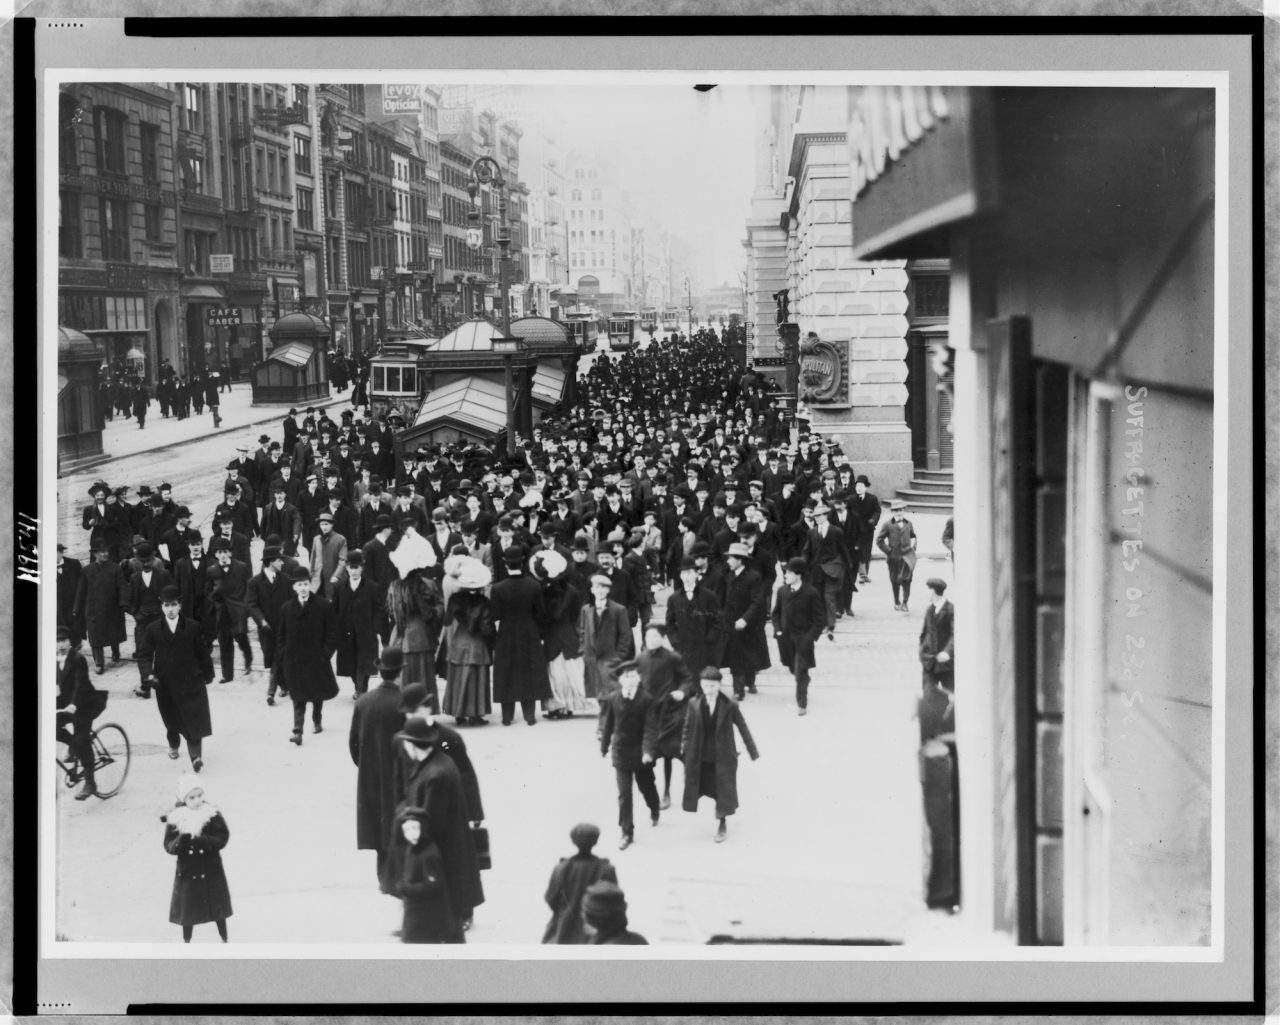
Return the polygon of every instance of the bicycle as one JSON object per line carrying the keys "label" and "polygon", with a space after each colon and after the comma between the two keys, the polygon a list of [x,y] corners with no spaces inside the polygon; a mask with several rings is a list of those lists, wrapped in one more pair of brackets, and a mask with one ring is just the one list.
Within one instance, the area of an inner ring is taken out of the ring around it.
{"label": "bicycle", "polygon": [[[94,754],[95,796],[104,800],[113,796],[119,791],[127,776],[131,760],[130,745],[126,732],[117,723],[105,723],[90,732],[90,742]],[[73,788],[84,779],[77,757],[69,749],[66,758],[54,756],[64,775],[64,783],[69,788]],[[60,750],[67,745],[59,743]]]}

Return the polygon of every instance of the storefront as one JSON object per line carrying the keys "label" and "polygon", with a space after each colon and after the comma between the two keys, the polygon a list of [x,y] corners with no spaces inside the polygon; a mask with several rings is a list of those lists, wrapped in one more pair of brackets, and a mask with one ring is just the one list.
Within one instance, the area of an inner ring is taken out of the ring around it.
{"label": "storefront", "polygon": [[976,89],[873,87],[849,90],[852,230],[857,259],[950,260],[947,337],[954,360],[955,468],[956,715],[960,776],[963,913],[977,931],[1004,934],[1020,943],[1205,944],[1210,930],[1211,632],[1213,501],[1207,501],[1213,457],[1213,226],[1215,109],[1212,91],[1159,89]]}
{"label": "storefront", "polygon": [[186,373],[189,377],[204,368],[228,366],[229,346],[233,325],[230,318],[224,315],[229,306],[223,286],[219,284],[190,283],[181,285],[180,295],[182,306],[186,345]]}
{"label": "storefront", "polygon": [[60,325],[84,333],[101,352],[103,363],[114,373],[140,377],[150,382],[155,382],[158,362],[155,342],[151,335],[151,310],[152,306],[147,267],[109,264],[104,268],[59,268],[58,316]]}

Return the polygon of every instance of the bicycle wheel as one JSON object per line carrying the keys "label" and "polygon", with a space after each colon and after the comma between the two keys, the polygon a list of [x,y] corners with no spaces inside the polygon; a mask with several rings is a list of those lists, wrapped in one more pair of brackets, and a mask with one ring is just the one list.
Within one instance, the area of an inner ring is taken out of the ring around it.
{"label": "bicycle wheel", "polygon": [[98,798],[109,798],[119,791],[128,773],[130,762],[130,747],[127,733],[116,723],[107,723],[97,728],[93,736],[95,780]]}

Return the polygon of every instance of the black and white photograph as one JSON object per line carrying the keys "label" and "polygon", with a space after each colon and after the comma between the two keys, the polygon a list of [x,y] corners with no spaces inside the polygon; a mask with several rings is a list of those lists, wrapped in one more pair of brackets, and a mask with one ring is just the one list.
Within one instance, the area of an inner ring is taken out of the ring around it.
{"label": "black and white photograph", "polygon": [[[679,961],[683,993],[714,980],[714,1000],[805,999],[801,961],[825,1000],[919,999],[906,967],[951,969],[970,998],[999,999],[973,961],[1048,973],[1068,962],[1109,979],[1132,963],[1187,980],[1226,964],[1233,912],[1252,916],[1248,833],[1252,599],[1228,506],[1252,506],[1250,411],[1252,273],[1232,233],[1249,221],[1248,123],[1230,105],[1249,89],[1219,50],[1180,69],[1054,61],[1047,71],[958,70],[940,49],[929,71],[804,62],[770,72],[723,61],[685,68],[583,65],[416,61],[405,40],[367,40],[335,62],[331,40],[298,39],[295,58],[270,62],[265,40],[209,41],[211,55],[121,62],[61,43],[39,68],[39,394],[42,549],[39,634],[16,642],[39,672],[40,958],[46,984],[104,1010],[132,1001],[214,1004],[232,997],[207,981],[300,967],[255,1000],[334,1000],[319,959],[382,974],[427,957],[449,1001],[608,999],[555,975],[606,958],[625,980]],[[109,998],[69,967],[98,959],[124,967]],[[515,959],[529,992],[500,995],[480,968]],[[158,962],[190,984],[175,993],[144,976]],[[377,999],[433,1000],[406,980]],[[861,995],[829,974],[880,978]],[[152,55],[165,39],[123,41]]]}

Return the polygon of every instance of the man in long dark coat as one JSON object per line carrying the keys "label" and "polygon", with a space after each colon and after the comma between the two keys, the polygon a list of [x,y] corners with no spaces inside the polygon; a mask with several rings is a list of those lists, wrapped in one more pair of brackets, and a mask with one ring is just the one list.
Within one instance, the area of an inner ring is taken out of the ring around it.
{"label": "man in long dark coat", "polygon": [[120,661],[120,644],[127,636],[124,614],[124,607],[128,600],[128,586],[123,571],[118,563],[111,560],[108,542],[100,537],[92,546],[92,560],[83,570],[77,592],[73,617],[83,621],[98,674],[104,673],[105,648],[111,647],[113,665]]}
{"label": "man in long dark coat", "polygon": [[171,554],[177,559],[173,571],[174,581],[181,595],[183,617],[198,622],[207,641],[211,644],[216,631],[216,625],[213,606],[209,596],[208,581],[208,570],[215,562],[204,553],[202,536],[198,530],[188,530],[185,541],[187,555],[179,557],[177,549],[170,548]]}
{"label": "man in long dark coat", "polygon": [[911,585],[917,559],[916,552],[917,538],[911,521],[905,518],[906,501],[895,499],[891,505],[891,518],[882,524],[876,536],[875,543],[886,556],[889,577],[894,599],[895,611],[908,611]]}
{"label": "man in long dark coat", "polygon": [[446,887],[454,921],[446,942],[465,943],[464,923],[472,917],[474,909],[485,901],[466,810],[459,771],[453,761],[439,749],[440,726],[415,716],[410,718],[396,738],[416,764],[407,780],[401,809],[422,809],[429,834],[438,846],[442,857]]}
{"label": "man in long dark coat", "polygon": [[546,619],[541,584],[523,574],[524,548],[516,546],[503,553],[508,577],[493,585],[490,600],[492,617],[497,629],[493,665],[493,701],[501,706],[503,725],[511,725],[515,703],[520,702],[526,724],[536,724],[535,702],[550,700],[552,694],[541,635]]}
{"label": "man in long dark coat", "polygon": [[356,826],[358,850],[375,850],[378,879],[383,880],[387,852],[392,838],[391,831],[400,797],[396,766],[401,757],[400,749],[393,739],[404,723],[398,679],[403,662],[403,652],[398,648],[386,648],[376,665],[381,678],[379,685],[360,696],[354,706],[349,735],[349,749],[357,770]]}
{"label": "man in long dark coat", "polygon": [[336,697],[339,691],[330,661],[336,649],[338,637],[337,626],[331,603],[322,597],[311,594],[310,573],[305,567],[299,566],[293,570],[294,597],[282,609],[277,641],[276,659],[281,672],[281,682],[290,695],[293,704],[294,722],[291,742],[300,746],[307,704],[312,703],[313,733],[323,732],[322,709],[324,701]]}
{"label": "man in long dark coat", "polygon": [[278,535],[281,539],[284,554],[293,557],[297,556],[299,542],[303,534],[301,517],[296,507],[288,503],[286,499],[288,489],[285,481],[278,476],[270,484],[272,500],[263,510],[260,525],[262,536]]}
{"label": "man in long dark coat", "polygon": [[954,608],[951,602],[945,598],[946,582],[934,576],[925,583],[932,593],[932,600],[925,613],[919,640],[919,655],[922,665],[922,687],[926,692],[935,684],[954,693]]}
{"label": "man in long dark coat", "polygon": [[842,596],[845,575],[853,572],[852,561],[842,531],[829,520],[830,509],[821,503],[814,509],[815,525],[810,531],[808,539],[801,554],[810,570],[812,585],[822,593],[826,610],[826,627],[829,640],[834,640],[834,625],[843,613]]}
{"label": "man in long dark coat", "polygon": [[[155,557],[152,547],[149,543],[144,542],[136,546],[137,568],[128,579],[124,608],[135,620],[135,649],[141,646],[143,633],[149,625],[158,621],[163,616],[159,594],[172,582],[171,577]],[[150,697],[150,684],[139,660],[140,683],[134,694],[143,698]]]}
{"label": "man in long dark coat", "polygon": [[262,570],[251,579],[246,600],[246,611],[256,624],[264,663],[269,675],[267,705],[274,706],[276,693],[280,680],[280,672],[275,658],[282,607],[293,598],[292,582],[286,573],[283,553],[277,544],[264,547]]}
{"label": "man in long dark coat", "polygon": [[339,637],[337,649],[337,675],[352,678],[356,699],[365,694],[379,654],[378,626],[385,612],[384,600],[378,596],[375,585],[364,577],[364,557],[360,548],[349,552],[341,580],[334,586],[332,596]]}
{"label": "man in long dark coat", "polygon": [[779,589],[772,614],[772,625],[781,660],[790,670],[795,680],[797,711],[800,716],[807,715],[807,695],[810,678],[809,670],[816,666],[815,643],[822,632],[826,617],[824,603],[815,588],[804,580],[809,567],[802,558],[796,557],[788,561],[784,574],[784,585]]}
{"label": "man in long dark coat", "polygon": [[217,561],[207,572],[206,587],[216,620],[216,634],[219,642],[222,683],[231,682],[234,676],[234,650],[238,645],[245,658],[245,675],[252,671],[253,657],[247,634],[248,611],[247,604],[251,570],[245,563],[232,558],[231,546],[223,537],[213,541],[212,550]]}
{"label": "man in long dark coat", "polygon": [[181,598],[176,586],[166,585],[160,595],[162,618],[148,625],[142,633],[138,653],[139,667],[148,688],[155,688],[157,705],[166,730],[170,759],[178,758],[180,738],[185,737],[193,769],[198,773],[203,766],[202,739],[212,734],[206,686],[214,679],[212,660],[197,623],[181,618]]}
{"label": "man in long dark coat", "polygon": [[869,567],[872,546],[882,513],[881,505],[877,496],[869,490],[869,480],[867,476],[859,474],[855,479],[855,493],[849,499],[847,505],[850,515],[855,517],[862,523],[858,536],[857,559],[859,572],[858,583],[869,583]]}
{"label": "man in long dark coat", "polygon": [[695,560],[686,556],[681,562],[675,589],[667,600],[665,623],[670,644],[681,656],[692,677],[696,679],[704,666],[717,664],[721,658],[724,642],[720,603],[712,592],[700,585]]}
{"label": "man in long dark coat", "polygon": [[83,567],[80,561],[64,554],[66,549],[64,544],[58,543],[57,548],[56,574],[57,578],[57,623],[67,628],[73,649],[78,646],[85,634],[83,619],[76,609],[76,599],[83,571]]}
{"label": "man in long dark coat", "polygon": [[731,671],[734,696],[741,700],[749,690],[755,692],[755,674],[771,665],[764,627],[768,617],[768,595],[760,575],[745,565],[751,554],[744,544],[732,544],[726,555],[730,573],[725,580],[724,620],[726,631],[726,644],[720,662]]}
{"label": "man in long dark coat", "polygon": [[737,728],[752,760],[759,759],[758,750],[742,715],[738,702],[720,691],[722,677],[719,669],[708,667],[701,672],[701,694],[688,701],[681,745],[685,771],[682,807],[686,812],[696,812],[700,796],[713,796],[719,825],[714,841],[723,842],[727,836],[726,817],[736,812],[738,806],[737,773],[738,754],[732,731]]}
{"label": "man in long dark coat", "polygon": [[654,703],[657,730],[652,752],[654,759],[662,758],[664,770],[664,784],[660,808],[664,811],[670,807],[670,791],[673,761],[679,758],[684,716],[684,700],[697,692],[697,678],[692,674],[681,656],[672,649],[666,626],[651,622],[645,632],[645,650],[637,657],[643,689]]}

